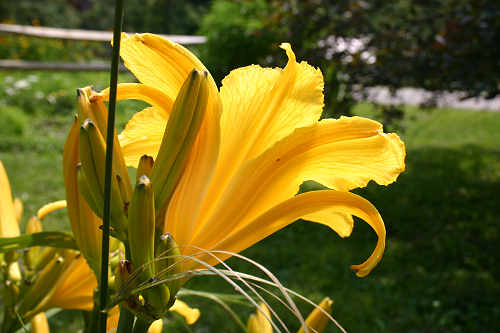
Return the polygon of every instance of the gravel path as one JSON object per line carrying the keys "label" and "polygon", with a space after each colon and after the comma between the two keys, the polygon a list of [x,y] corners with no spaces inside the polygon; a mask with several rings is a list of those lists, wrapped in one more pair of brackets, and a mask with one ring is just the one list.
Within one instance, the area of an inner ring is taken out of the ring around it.
{"label": "gravel path", "polygon": [[[396,94],[392,96],[388,89],[383,87],[376,87],[372,88],[368,88],[365,92],[367,96],[359,99],[376,102],[382,104],[394,104],[417,105],[424,103],[427,100],[432,97],[432,93],[429,92],[422,89],[412,88],[404,88],[397,90]],[[500,112],[500,95],[493,99],[475,98],[470,98],[465,100],[461,100],[463,94],[459,92],[445,92],[439,94],[437,97],[437,105],[440,107],[448,107],[469,109],[495,111]]]}

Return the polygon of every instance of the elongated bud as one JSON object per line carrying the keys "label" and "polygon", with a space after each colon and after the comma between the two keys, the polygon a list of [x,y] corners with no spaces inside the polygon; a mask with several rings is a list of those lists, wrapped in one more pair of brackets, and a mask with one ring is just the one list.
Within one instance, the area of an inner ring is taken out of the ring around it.
{"label": "elongated bud", "polygon": [[132,264],[130,261],[126,260],[120,260],[114,272],[116,279],[116,284],[119,291],[123,288],[129,289],[133,288],[136,284],[132,284],[134,283],[130,279],[133,272]]}
{"label": "elongated bud", "polygon": [[59,256],[51,261],[40,273],[37,277],[33,285],[28,289],[23,298],[23,299],[18,308],[18,313],[21,315],[32,309],[45,299],[48,298],[55,289],[56,283],[64,269],[64,258]]}
{"label": "elongated bud", "polygon": [[[81,163],[77,163],[77,178],[78,188],[81,195],[82,195],[89,206],[97,216],[103,216],[103,197],[101,191],[92,191],[91,188],[81,167]],[[96,186],[96,184],[93,185]]]}
{"label": "elongated bud", "polygon": [[155,222],[154,195],[151,182],[147,176],[141,176],[137,182],[129,209],[129,226],[128,233],[131,256],[134,267],[145,270],[143,271],[141,282],[147,281],[154,276],[154,228]]}
{"label": "elongated bud", "polygon": [[[83,88],[77,89],[78,117],[80,120],[80,125],[82,125],[85,119],[91,119],[97,126],[98,130],[106,141],[107,133],[107,123],[108,111],[102,100],[96,92],[90,87]],[[113,159],[113,165],[115,169],[114,171],[124,180],[124,195],[123,200],[129,203],[132,191],[132,187],[128,177],[128,173],[120,146],[116,132],[114,130]]]}
{"label": "elongated bud", "polygon": [[64,146],[63,159],[63,173],[65,189],[65,195],[67,202],[67,212],[76,243],[92,269],[99,277],[101,265],[101,247],[102,233],[99,227],[103,221],[97,216],[81,194],[78,184],[78,170],[77,166],[80,161],[79,147],[80,127],[76,116],[69,132]]}
{"label": "elongated bud", "polygon": [[[90,119],[86,119],[80,128],[79,151],[83,171],[91,192],[94,198],[103,197],[104,189],[105,155],[105,146],[104,139]],[[127,222],[125,212],[126,205],[122,199],[121,193],[116,178],[116,173],[113,172],[114,175],[111,181],[111,225],[113,229],[112,234],[119,239],[125,239],[125,234]],[[96,201],[96,206],[100,203]],[[95,214],[98,215],[98,210]]]}
{"label": "elongated bud", "polygon": [[[136,269],[140,270],[139,276],[139,282],[151,282],[155,280],[154,250],[155,230],[155,221],[154,196],[152,183],[147,176],[143,175],[138,179],[129,209],[129,242],[131,255],[133,264]],[[145,306],[155,317],[159,317],[166,311],[170,296],[169,288],[163,284],[145,290],[142,294],[146,302]]]}
{"label": "elongated bud", "polygon": [[[34,247],[30,247],[24,254],[25,263],[29,270],[32,270],[35,265],[41,254],[41,247],[36,246]],[[34,216],[29,219],[27,224],[25,233],[30,234],[39,232],[43,231],[41,222],[38,217]]]}
{"label": "elongated bud", "polygon": [[53,259],[57,252],[58,251],[54,248],[50,247],[46,247],[41,250],[40,256],[37,259],[33,266],[34,266],[33,269],[34,271],[38,271],[42,269],[46,266],[47,266],[49,262]]}
{"label": "elongated bud", "polygon": [[151,173],[151,178],[155,194],[155,206],[157,211],[161,210],[171,197],[183,171],[202,123],[207,106],[208,98],[208,87],[207,72],[203,71],[193,70],[188,77],[181,88],[173,106],[165,131],[159,151]]}
{"label": "elongated bud", "polygon": [[[163,279],[164,278],[175,275],[182,272],[182,259],[180,250],[172,235],[168,232],[167,234],[161,235],[157,246],[155,255],[156,259],[155,266],[156,264],[156,274]],[[169,288],[172,299],[176,294],[182,285],[184,279],[179,279],[166,282]]]}
{"label": "elongated bud", "polygon": [[6,280],[4,283],[5,292],[3,293],[4,299],[3,298],[4,306],[10,307],[13,306],[16,302],[19,296],[19,288],[16,283],[10,280]]}
{"label": "elongated bud", "polygon": [[31,332],[34,333],[50,333],[50,331],[47,318],[44,312],[41,312],[33,317],[30,321],[31,325]]}
{"label": "elongated bud", "polygon": [[154,163],[153,157],[146,155],[144,155],[140,158],[136,174],[136,182],[138,182],[140,177],[144,175],[148,177],[150,177],[150,176]]}
{"label": "elongated bud", "polygon": [[[329,321],[329,319],[319,308],[315,308],[307,318],[305,322],[309,329],[319,333],[323,332],[326,326]],[[331,314],[331,307],[333,302],[330,298],[326,297],[322,301],[319,305],[320,308],[329,314]],[[297,333],[304,333],[305,331],[303,327]]]}

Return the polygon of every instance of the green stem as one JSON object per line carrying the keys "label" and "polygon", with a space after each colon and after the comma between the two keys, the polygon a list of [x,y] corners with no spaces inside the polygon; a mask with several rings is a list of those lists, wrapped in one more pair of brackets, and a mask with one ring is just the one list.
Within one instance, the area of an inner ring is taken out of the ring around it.
{"label": "green stem", "polygon": [[134,326],[133,333],[147,333],[151,324],[151,322],[145,320],[139,317],[137,317],[136,321]]}
{"label": "green stem", "polygon": [[100,285],[98,321],[98,332],[102,333],[106,333],[106,329],[107,313],[105,312],[108,295],[108,276],[109,254],[109,242],[110,208],[112,161],[116,102],[117,82],[119,59],[120,42],[123,18],[123,0],[116,0],[114,21],[113,44],[113,51],[111,67],[110,90],[106,145],[106,163],[104,191],[104,198],[102,248]]}
{"label": "green stem", "polygon": [[132,329],[134,322],[134,315],[124,307],[122,305],[120,308],[120,315],[118,324],[117,331],[116,333],[127,333],[132,331]]}

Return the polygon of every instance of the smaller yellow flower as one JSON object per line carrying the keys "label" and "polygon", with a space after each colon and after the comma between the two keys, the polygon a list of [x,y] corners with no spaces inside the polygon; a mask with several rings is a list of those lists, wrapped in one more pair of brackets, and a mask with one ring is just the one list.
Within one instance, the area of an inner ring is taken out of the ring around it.
{"label": "smaller yellow flower", "polygon": [[[19,214],[19,204],[15,204],[12,198],[11,190],[9,182],[6,171],[1,161],[0,162],[0,237],[15,237],[20,235],[20,231],[17,217]],[[16,210],[16,206],[18,207]]]}
{"label": "smaller yellow flower", "polygon": [[[330,298],[326,297],[322,301],[319,305],[319,308],[315,308],[307,318],[305,322],[309,329],[315,332],[321,333],[325,328],[329,320],[329,319],[321,309],[331,315],[331,307],[333,302]],[[304,328],[303,327],[299,329],[298,333],[305,333]]]}
{"label": "smaller yellow flower", "polygon": [[31,325],[31,332],[34,333],[50,333],[50,331],[47,318],[45,314],[46,313],[41,312],[33,317],[30,321]]}
{"label": "smaller yellow flower", "polygon": [[260,302],[259,308],[255,314],[251,314],[248,321],[247,326],[248,333],[272,333],[273,331],[272,327],[269,321],[271,317],[270,311],[266,305]]}
{"label": "smaller yellow flower", "polygon": [[[47,248],[33,247],[26,253],[25,261],[28,277],[36,273],[36,278],[31,286],[23,285],[17,285],[21,289],[22,299],[14,299],[20,316],[31,321],[34,332],[49,332],[46,318],[43,312],[54,307],[90,311],[93,307],[93,293],[97,285],[96,279],[83,257],[78,252],[67,250],[59,254]],[[18,200],[12,200],[11,190],[7,174],[3,165],[0,160],[0,237],[15,237],[20,235],[19,222],[22,215],[22,203]],[[40,208],[35,216],[31,218],[26,227],[26,233],[42,232],[42,227],[41,221],[50,213],[56,210],[67,208],[65,199],[47,204]],[[8,269],[10,281],[19,281],[23,278],[17,261],[11,261]],[[12,278],[16,275],[20,278]]]}
{"label": "smaller yellow flower", "polygon": [[[190,307],[184,302],[176,298],[174,305],[170,307],[169,311],[174,311],[183,316],[187,324],[191,325],[195,323],[198,319],[200,317],[200,313],[199,309]],[[107,326],[107,333],[112,333],[116,332],[119,320],[120,312],[119,308],[120,307],[116,306],[111,309],[108,315]],[[163,325],[163,321],[160,319],[153,322],[149,328],[148,333],[157,333],[161,331]]]}
{"label": "smaller yellow flower", "polygon": [[[306,324],[310,331],[317,333],[323,332],[329,320],[329,319],[324,312],[331,314],[331,307],[333,302],[330,298],[326,297],[322,301],[309,315],[305,321]],[[265,304],[261,303],[256,313],[250,316],[247,325],[248,333],[273,333],[272,325],[268,320],[272,318],[269,310]],[[297,333],[304,333],[305,331],[302,326]]]}

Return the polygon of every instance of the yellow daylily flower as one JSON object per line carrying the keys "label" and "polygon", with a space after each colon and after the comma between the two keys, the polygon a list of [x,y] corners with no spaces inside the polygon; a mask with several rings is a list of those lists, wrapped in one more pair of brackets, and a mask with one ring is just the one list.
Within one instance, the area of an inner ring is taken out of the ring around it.
{"label": "yellow daylily flower", "polygon": [[[404,169],[405,146],[396,134],[385,134],[378,122],[359,117],[342,117],[338,119],[320,119],[323,106],[323,79],[321,71],[303,62],[297,62],[290,45],[284,42],[281,46],[286,52],[289,60],[285,68],[264,68],[253,65],[234,70],[223,80],[220,92],[210,75],[208,105],[201,129],[181,178],[166,210],[164,231],[172,234],[185,256],[197,254],[200,249],[239,252],[298,219],[302,218],[327,225],[343,237],[349,236],[353,226],[352,214],[362,218],[375,230],[379,240],[372,254],[363,264],[351,266],[360,277],[367,275],[381,259],[385,246],[385,226],[375,207],[363,198],[347,191],[366,186],[370,179],[383,186],[392,183]],[[130,36],[123,34],[121,44],[121,58],[141,83],[118,85],[118,99],[141,99],[152,105],[133,116],[119,137],[127,165],[136,167],[141,156],[145,154],[156,157],[173,103],[182,84],[193,69],[206,70],[205,66],[185,48],[159,36],[148,34]],[[331,189],[296,195],[301,182],[313,179]],[[182,269],[187,270],[203,267],[194,261],[186,261]],[[105,100],[109,99],[109,89],[90,98]],[[208,255],[198,257],[213,265],[218,262]],[[224,261],[229,255],[218,255]]]}
{"label": "yellow daylily flower", "polygon": [[[323,105],[323,79],[320,71],[303,62],[297,63],[289,44],[283,43],[289,60],[285,69],[274,69],[249,66],[232,71],[224,80],[220,93],[210,77],[209,106],[190,160],[167,209],[165,230],[173,235],[185,255],[197,253],[196,247],[205,249],[239,252],[301,217],[328,225],[342,236],[348,236],[352,229],[352,214],[361,217],[373,227],[379,238],[375,251],[364,264],[353,266],[359,276],[365,276],[380,260],[385,244],[385,230],[383,222],[375,208],[368,201],[346,191],[364,186],[371,180],[384,185],[393,182],[404,169],[405,146],[396,134],[384,134],[380,123],[359,117],[319,120]],[[152,106],[134,116],[119,137],[127,164],[136,166],[142,154],[156,156],[166,124],[172,103],[184,80],[192,69],[206,70],[196,57],[181,46],[155,35],[145,34],[131,36],[123,35],[121,55],[126,65],[142,83],[118,88],[118,99],[135,98],[149,101]],[[306,180],[315,180],[332,189],[295,195],[300,184]],[[192,262],[184,265],[186,270],[200,266]],[[107,99],[107,90],[101,96]]]}
{"label": "yellow daylily flower", "polygon": [[273,333],[272,325],[269,321],[271,317],[270,311],[266,305],[260,302],[259,306],[260,310],[257,310],[255,314],[251,314],[249,318],[247,323],[247,327],[248,333]]}
{"label": "yellow daylily flower", "polygon": [[20,235],[19,222],[20,216],[22,213],[22,205],[19,200],[17,204],[14,202],[12,197],[10,185],[6,171],[2,162],[0,160],[0,237],[15,237]]}
{"label": "yellow daylily flower", "polygon": [[[312,332],[322,333],[329,321],[329,318],[319,309],[321,309],[331,315],[331,307],[333,302],[330,298],[326,297],[322,301],[319,305],[319,308],[315,308],[311,313],[306,319],[305,322],[308,328],[315,330]],[[297,333],[305,333],[304,327],[301,327]]]}
{"label": "yellow daylily flower", "polygon": [[[20,235],[19,221],[22,213],[22,204],[19,199],[13,200],[9,180],[6,171],[2,162],[0,160],[0,237],[15,237]],[[17,262],[10,262],[8,269],[8,275],[11,280],[18,281],[21,279],[21,272]],[[0,262],[3,262],[3,254],[0,254]]]}

